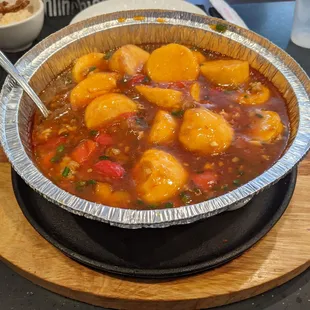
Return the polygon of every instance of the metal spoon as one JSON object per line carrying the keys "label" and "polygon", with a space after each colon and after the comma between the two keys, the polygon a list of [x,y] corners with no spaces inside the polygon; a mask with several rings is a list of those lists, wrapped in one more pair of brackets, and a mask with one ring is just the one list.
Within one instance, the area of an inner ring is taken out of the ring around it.
{"label": "metal spoon", "polygon": [[45,118],[50,114],[50,112],[43,103],[28,83],[19,73],[15,67],[4,54],[0,50],[0,64],[6,72],[12,76],[15,80],[23,89],[30,97],[34,102],[38,108]]}

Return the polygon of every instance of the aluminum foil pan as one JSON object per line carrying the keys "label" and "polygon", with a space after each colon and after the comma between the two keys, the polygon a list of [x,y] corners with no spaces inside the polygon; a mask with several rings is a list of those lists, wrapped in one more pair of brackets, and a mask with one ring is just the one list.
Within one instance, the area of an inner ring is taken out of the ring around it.
{"label": "aluminum foil pan", "polygon": [[[155,210],[131,210],[115,208],[90,202],[70,194],[59,188],[41,174],[33,162],[30,142],[31,122],[35,106],[9,76],[6,80],[0,96],[1,103],[0,116],[1,143],[8,158],[16,172],[35,190],[49,200],[70,212],[125,228],[155,227],[160,228],[178,224],[186,224],[238,207],[254,195],[270,186],[288,173],[306,154],[310,146],[310,81],[306,74],[290,56],[267,40],[252,32],[220,20],[204,16],[175,11],[147,10],[121,12],[100,16],[69,26],[50,36],[37,45],[20,59],[17,64],[18,69],[31,84],[37,93],[41,92],[49,82],[71,64],[74,59],[86,53],[97,50],[103,51],[121,46],[125,44],[164,43],[178,42],[223,53],[232,57],[249,61],[252,67],[264,74],[282,93],[287,102],[291,126],[291,134],[288,148],[278,162],[258,177],[237,189],[219,197],[201,203],[173,209]],[[219,33],[209,26],[219,22],[228,26],[227,31]]]}

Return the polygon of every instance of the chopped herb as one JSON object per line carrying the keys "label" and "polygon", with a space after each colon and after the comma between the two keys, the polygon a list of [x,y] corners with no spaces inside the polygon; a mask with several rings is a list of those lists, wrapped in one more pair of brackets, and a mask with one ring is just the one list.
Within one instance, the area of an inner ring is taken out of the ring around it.
{"label": "chopped herb", "polygon": [[233,180],[233,184],[237,186],[240,185],[240,181],[238,179],[234,179],[236,180]]}
{"label": "chopped herb", "polygon": [[223,33],[227,30],[227,26],[223,24],[218,24],[215,26],[215,30],[219,32]]}
{"label": "chopped herb", "polygon": [[64,145],[59,145],[56,150],[57,153],[62,153],[63,152],[65,148]]}
{"label": "chopped herb", "polygon": [[65,148],[65,146],[63,145],[59,145],[56,149],[56,155],[50,159],[50,162],[54,163],[59,162],[62,157],[62,153],[64,152]]}
{"label": "chopped herb", "polygon": [[191,47],[190,50],[194,51],[198,51],[199,50],[195,47]]}
{"label": "chopped herb", "polygon": [[183,117],[184,114],[184,110],[176,110],[178,111],[173,111],[172,110],[171,115],[179,118]]}
{"label": "chopped herb", "polygon": [[91,72],[97,69],[97,67],[95,66],[91,66],[90,68],[89,66],[88,72]]}
{"label": "chopped herb", "polygon": [[109,157],[105,155],[101,156],[100,155],[99,160],[110,160],[110,157]]}
{"label": "chopped herb", "polygon": [[200,174],[204,173],[204,170],[200,170],[195,172],[197,173],[195,174]]}
{"label": "chopped herb", "polygon": [[86,181],[87,185],[95,185],[97,182],[96,181],[91,179],[91,180]]}
{"label": "chopped herb", "polygon": [[171,202],[166,202],[168,203],[165,203],[164,207],[167,208],[173,208],[174,206],[175,205]]}
{"label": "chopped herb", "polygon": [[256,113],[255,116],[259,118],[263,118],[263,115],[258,113]]}
{"label": "chopped herb", "polygon": [[149,83],[150,82],[150,78],[147,76],[146,75],[142,81],[142,83]]}
{"label": "chopped herb", "polygon": [[78,181],[76,184],[75,190],[76,189],[78,191],[82,191],[87,184],[85,181]]}
{"label": "chopped herb", "polygon": [[198,188],[195,188],[193,189],[194,193],[198,196],[202,194],[201,189],[197,187]]}
{"label": "chopped herb", "polygon": [[222,188],[220,189],[224,190],[228,190],[229,186],[228,188],[228,184],[226,184],[220,187]]}
{"label": "chopped herb", "polygon": [[51,164],[52,163],[55,163],[59,161],[60,160],[60,156],[56,156],[58,155],[55,156],[50,159]]}
{"label": "chopped herb", "polygon": [[136,204],[141,206],[145,205],[144,204],[143,200],[139,199],[137,199]]}
{"label": "chopped herb", "polygon": [[143,128],[147,128],[148,127],[148,123],[146,121],[143,117],[136,117],[135,120],[136,124]]}
{"label": "chopped herb", "polygon": [[240,176],[244,175],[244,171],[240,170],[238,172]]}
{"label": "chopped herb", "polygon": [[158,206],[152,204],[147,206],[147,207],[151,209],[156,209],[157,207]]}
{"label": "chopped herb", "polygon": [[68,176],[70,172],[70,168],[69,167],[65,167],[62,173],[62,174],[63,177],[67,177]]}
{"label": "chopped herb", "polygon": [[249,96],[248,95],[244,95],[244,98],[249,98]]}
{"label": "chopped herb", "polygon": [[189,194],[185,192],[181,192],[180,195],[181,201],[185,204],[190,204],[192,200]]}
{"label": "chopped herb", "polygon": [[112,56],[114,52],[112,51],[107,51],[109,52],[105,53],[104,58],[105,60],[109,60]]}
{"label": "chopped herb", "polygon": [[96,136],[98,133],[98,131],[96,130],[92,130],[88,133],[92,136]]}

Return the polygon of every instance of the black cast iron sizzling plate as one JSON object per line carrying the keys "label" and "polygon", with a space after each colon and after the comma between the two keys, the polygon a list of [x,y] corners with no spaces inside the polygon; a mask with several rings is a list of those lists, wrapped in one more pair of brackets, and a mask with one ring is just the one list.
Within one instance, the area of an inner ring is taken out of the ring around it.
{"label": "black cast iron sizzling plate", "polygon": [[35,229],[48,241],[68,256],[81,263],[99,270],[126,276],[146,278],[169,278],[193,274],[219,266],[237,257],[252,246],[270,230],[282,215],[289,203],[295,187],[297,171],[296,169],[291,173],[267,190],[254,197],[246,206],[238,210],[223,213],[218,215],[192,224],[168,227],[163,229],[140,229],[134,230],[117,228],[109,225],[72,214],[49,202],[25,184],[23,180],[12,170],[12,177],[13,187],[18,202],[25,216]]}

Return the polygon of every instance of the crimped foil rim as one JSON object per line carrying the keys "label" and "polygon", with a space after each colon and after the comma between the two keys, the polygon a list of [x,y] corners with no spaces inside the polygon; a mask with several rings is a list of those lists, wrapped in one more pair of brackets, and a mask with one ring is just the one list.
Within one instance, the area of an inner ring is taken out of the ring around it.
{"label": "crimped foil rim", "polygon": [[[282,157],[269,169],[255,179],[236,189],[226,194],[201,203],[173,209],[153,210],[137,210],[121,209],[93,203],[72,195],[57,187],[40,172],[28,156],[21,141],[18,124],[19,114],[19,106],[23,92],[21,88],[17,86],[11,77],[7,77],[0,95],[1,106],[0,111],[0,137],[3,148],[14,169],[30,187],[37,191],[47,199],[70,212],[89,218],[125,228],[161,228],[173,225],[190,223],[222,212],[243,202],[276,182],[290,172],[306,154],[310,147],[310,100],[306,90],[295,74],[279,58],[257,43],[241,35],[243,30],[236,26],[220,20],[228,26],[228,30],[221,35],[247,46],[250,49],[257,52],[270,63],[277,68],[289,82],[298,100],[299,114],[299,124],[295,139]],[[21,58],[17,64],[17,68],[27,80],[31,78],[45,60],[62,48],[79,39],[93,33],[115,27],[124,27],[128,25],[145,24],[162,24],[156,19],[164,16],[166,24],[177,25],[200,29],[210,32],[214,32],[208,24],[214,24],[215,19],[194,14],[175,11],[151,10],[143,10],[114,13],[105,15],[107,22],[103,22],[103,15],[89,19],[86,28],[84,21],[65,28],[71,32],[43,50],[39,46],[47,46],[46,42],[53,39],[55,34],[45,39]],[[132,18],[143,15],[146,19],[137,21]],[[127,17],[126,21],[119,23],[117,18]],[[276,49],[280,49],[269,43]]]}

